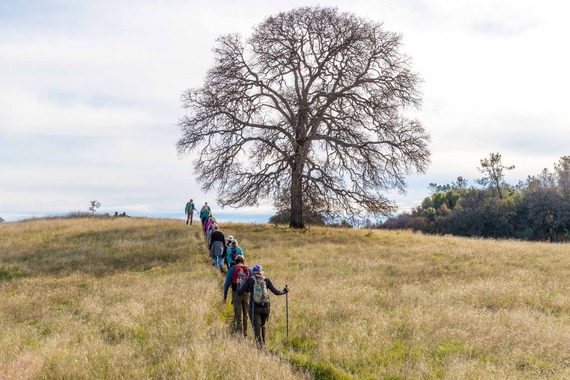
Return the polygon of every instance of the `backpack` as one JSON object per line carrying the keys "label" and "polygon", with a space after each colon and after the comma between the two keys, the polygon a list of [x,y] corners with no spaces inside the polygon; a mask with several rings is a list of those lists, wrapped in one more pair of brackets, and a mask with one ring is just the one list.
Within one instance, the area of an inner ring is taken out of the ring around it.
{"label": "backpack", "polygon": [[232,290],[239,290],[240,288],[243,284],[249,278],[249,274],[248,267],[244,265],[237,265],[239,266],[234,266],[235,269],[232,278]]}
{"label": "backpack", "polygon": [[200,218],[204,219],[208,217],[210,213],[209,210],[205,209],[202,209],[200,213]]}
{"label": "backpack", "polygon": [[269,303],[269,297],[266,283],[264,278],[259,278],[254,276],[253,297],[254,303],[257,304],[265,305]]}
{"label": "backpack", "polygon": [[236,256],[241,255],[243,256],[243,252],[241,248],[240,247],[236,247],[228,246],[227,250],[228,254],[228,259],[229,265],[235,264],[235,260]]}

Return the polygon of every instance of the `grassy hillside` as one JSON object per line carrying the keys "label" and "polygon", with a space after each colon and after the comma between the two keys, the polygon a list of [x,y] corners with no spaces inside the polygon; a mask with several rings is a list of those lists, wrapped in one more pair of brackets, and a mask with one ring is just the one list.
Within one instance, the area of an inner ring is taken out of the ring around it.
{"label": "grassy hillside", "polygon": [[266,274],[280,288],[289,283],[289,341],[285,335],[285,297],[272,296],[272,313],[269,323],[268,352],[256,351],[252,338],[239,339],[229,334],[231,307],[222,303],[222,276],[211,267],[198,225],[187,227],[183,221],[123,218],[107,219],[84,219],[41,220],[0,224],[0,379],[224,379],[228,378],[289,379],[361,379],[570,378],[570,249],[568,245],[439,237],[402,232],[315,228],[302,232],[267,225],[223,224],[222,232],[236,236],[244,250],[248,264],[262,263]]}

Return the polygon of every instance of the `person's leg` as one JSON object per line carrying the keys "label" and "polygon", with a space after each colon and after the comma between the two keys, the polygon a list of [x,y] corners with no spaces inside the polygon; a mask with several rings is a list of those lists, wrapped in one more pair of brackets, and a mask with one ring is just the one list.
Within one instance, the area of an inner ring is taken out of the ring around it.
{"label": "person's leg", "polygon": [[262,347],[264,348],[265,347],[266,339],[266,330],[265,325],[267,320],[268,320],[270,312],[270,308],[268,307],[263,307],[265,308],[260,308],[260,317],[261,327],[260,327]]}
{"label": "person's leg", "polygon": [[237,295],[237,291],[233,291],[234,307],[234,320],[236,333],[241,334],[242,332],[242,309],[241,300],[240,300],[243,296],[244,295],[240,296]]}
{"label": "person's leg", "polygon": [[261,323],[261,318],[260,309],[263,309],[261,308],[255,308],[254,311],[254,328],[255,338],[257,346],[259,349],[263,348],[262,340],[261,335],[260,329]]}
{"label": "person's leg", "polygon": [[241,309],[243,317],[242,319],[243,329],[243,337],[247,337],[248,315],[249,313],[248,308],[249,310],[249,305],[248,301],[249,295],[248,293],[245,293],[241,296],[240,297],[239,306]]}
{"label": "person's leg", "polygon": [[192,210],[189,214],[190,225],[192,225],[193,219],[193,212]]}

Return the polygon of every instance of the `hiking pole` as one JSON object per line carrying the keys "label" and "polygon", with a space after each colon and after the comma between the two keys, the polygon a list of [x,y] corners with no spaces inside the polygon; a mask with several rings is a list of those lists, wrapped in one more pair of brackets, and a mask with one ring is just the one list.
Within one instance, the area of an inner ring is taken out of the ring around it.
{"label": "hiking pole", "polygon": [[[287,290],[286,297],[286,341],[288,342],[289,325],[288,320],[288,292]],[[286,288],[288,288],[288,286],[286,283]]]}

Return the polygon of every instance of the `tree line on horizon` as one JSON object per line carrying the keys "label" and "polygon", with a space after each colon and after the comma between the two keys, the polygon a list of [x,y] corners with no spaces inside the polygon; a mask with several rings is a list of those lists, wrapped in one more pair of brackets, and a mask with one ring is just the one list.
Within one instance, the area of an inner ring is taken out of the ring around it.
{"label": "tree line on horizon", "polygon": [[529,176],[515,185],[506,182],[504,172],[515,167],[503,165],[501,154],[492,152],[489,158],[482,159],[478,169],[484,176],[476,180],[476,184],[470,186],[467,180],[460,176],[457,181],[447,185],[430,184],[431,195],[425,198],[421,204],[410,212],[405,212],[374,225],[377,229],[410,229],[431,234],[449,234],[458,236],[496,238],[513,238],[525,240],[558,242],[565,241],[570,225],[570,156],[561,157],[552,170],[544,169],[538,174]]}

